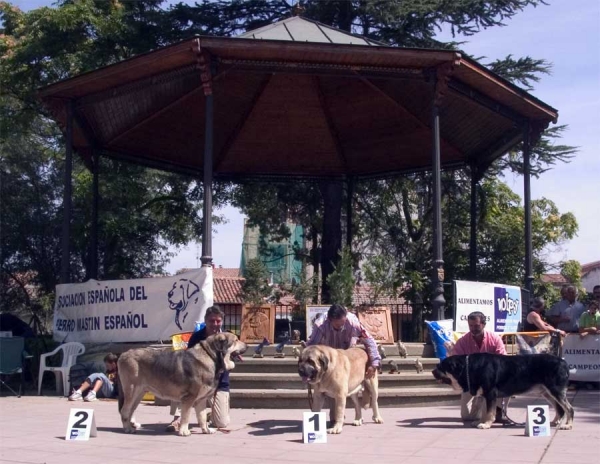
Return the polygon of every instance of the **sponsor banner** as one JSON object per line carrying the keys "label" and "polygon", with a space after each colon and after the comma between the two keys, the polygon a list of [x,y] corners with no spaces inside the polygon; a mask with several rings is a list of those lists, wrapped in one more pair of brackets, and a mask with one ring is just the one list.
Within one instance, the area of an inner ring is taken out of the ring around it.
{"label": "sponsor banner", "polygon": [[144,279],[105,281],[90,280],[80,284],[64,284],[56,286],[56,297],[53,326],[54,340],[61,342],[76,341],[86,343],[136,342],[167,340],[175,333],[193,332],[196,321],[202,321],[207,308],[213,304],[213,287],[212,268],[204,267],[174,276]]}
{"label": "sponsor banner", "polygon": [[575,381],[581,381],[600,382],[600,335],[587,334],[583,339],[577,334],[569,334],[564,338],[563,349],[563,357],[569,366],[570,372],[569,379]]}
{"label": "sponsor banner", "polygon": [[522,316],[521,288],[517,287],[499,284],[464,281],[455,281],[455,306],[456,310],[455,323],[455,331],[463,333],[469,331],[467,317],[471,312],[478,311],[482,312],[487,318],[486,329],[499,333],[517,332]]}

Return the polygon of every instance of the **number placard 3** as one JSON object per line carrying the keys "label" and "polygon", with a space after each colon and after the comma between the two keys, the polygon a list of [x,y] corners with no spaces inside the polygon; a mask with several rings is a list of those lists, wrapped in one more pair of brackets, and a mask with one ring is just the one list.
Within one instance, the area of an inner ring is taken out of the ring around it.
{"label": "number placard 3", "polygon": [[303,412],[303,443],[327,443],[326,412]]}
{"label": "number placard 3", "polygon": [[97,431],[93,409],[83,409],[71,408],[69,416],[67,430],[65,436],[65,441],[87,441],[91,437],[97,437]]}
{"label": "number placard 3", "polygon": [[549,405],[531,405],[527,407],[527,416],[525,428],[525,435],[531,437],[546,437],[551,435],[550,416]]}

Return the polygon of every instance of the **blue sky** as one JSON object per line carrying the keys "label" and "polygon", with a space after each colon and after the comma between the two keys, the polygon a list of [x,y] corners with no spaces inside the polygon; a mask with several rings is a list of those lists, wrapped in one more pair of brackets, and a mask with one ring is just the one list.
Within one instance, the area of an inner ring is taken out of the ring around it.
{"label": "blue sky", "polygon": [[[600,2],[596,0],[576,0],[564,1],[554,0],[549,6],[529,7],[509,21],[505,27],[495,27],[468,38],[457,38],[468,41],[461,48],[475,57],[486,56],[485,62],[511,54],[516,58],[528,55],[534,58],[543,58],[553,63],[552,75],[543,77],[532,93],[537,97],[559,110],[559,124],[566,124],[570,127],[560,143],[581,147],[580,151],[570,164],[562,164],[532,181],[532,199],[545,197],[555,202],[561,212],[569,211],[575,214],[579,224],[579,235],[558,250],[550,250],[549,257],[552,262],[574,259],[584,263],[600,260],[600,18]],[[229,223],[217,227],[213,240],[213,255],[215,264],[225,267],[239,267],[243,229],[243,216],[233,208],[229,207],[218,212],[228,217]],[[169,273],[184,267],[196,267],[198,262],[197,246],[193,245],[180,251],[167,267]],[[46,0],[19,0],[11,2],[25,10],[53,3]],[[513,190],[523,196],[523,178],[511,176],[505,180]],[[440,40],[450,40],[447,30],[439,34]]]}

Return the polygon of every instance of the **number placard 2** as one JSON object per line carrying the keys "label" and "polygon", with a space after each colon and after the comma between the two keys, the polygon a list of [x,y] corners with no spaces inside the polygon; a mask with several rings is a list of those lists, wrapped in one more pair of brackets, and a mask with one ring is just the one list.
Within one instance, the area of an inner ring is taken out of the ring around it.
{"label": "number placard 2", "polygon": [[550,416],[549,405],[534,405],[532,406],[527,406],[527,415],[525,429],[525,435],[531,437],[546,437],[551,435]]}
{"label": "number placard 2", "polygon": [[326,413],[325,412],[303,412],[303,443],[327,443]]}
{"label": "number placard 2", "polygon": [[70,411],[65,439],[67,441],[87,441],[91,437],[97,437],[97,431],[93,409],[83,409],[71,408]]}

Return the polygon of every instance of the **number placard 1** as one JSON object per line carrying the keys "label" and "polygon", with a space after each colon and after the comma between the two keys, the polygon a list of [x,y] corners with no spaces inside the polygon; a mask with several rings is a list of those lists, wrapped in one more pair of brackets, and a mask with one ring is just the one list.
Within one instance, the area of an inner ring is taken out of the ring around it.
{"label": "number placard 1", "polygon": [[94,409],[83,409],[71,408],[70,411],[65,439],[67,441],[87,441],[91,437],[97,437],[97,432],[94,414]]}
{"label": "number placard 1", "polygon": [[327,443],[326,413],[324,412],[303,412],[303,443]]}
{"label": "number placard 1", "polygon": [[525,435],[531,437],[546,437],[551,435],[550,416],[549,405],[534,405],[532,406],[527,406],[527,415],[525,429]]}

